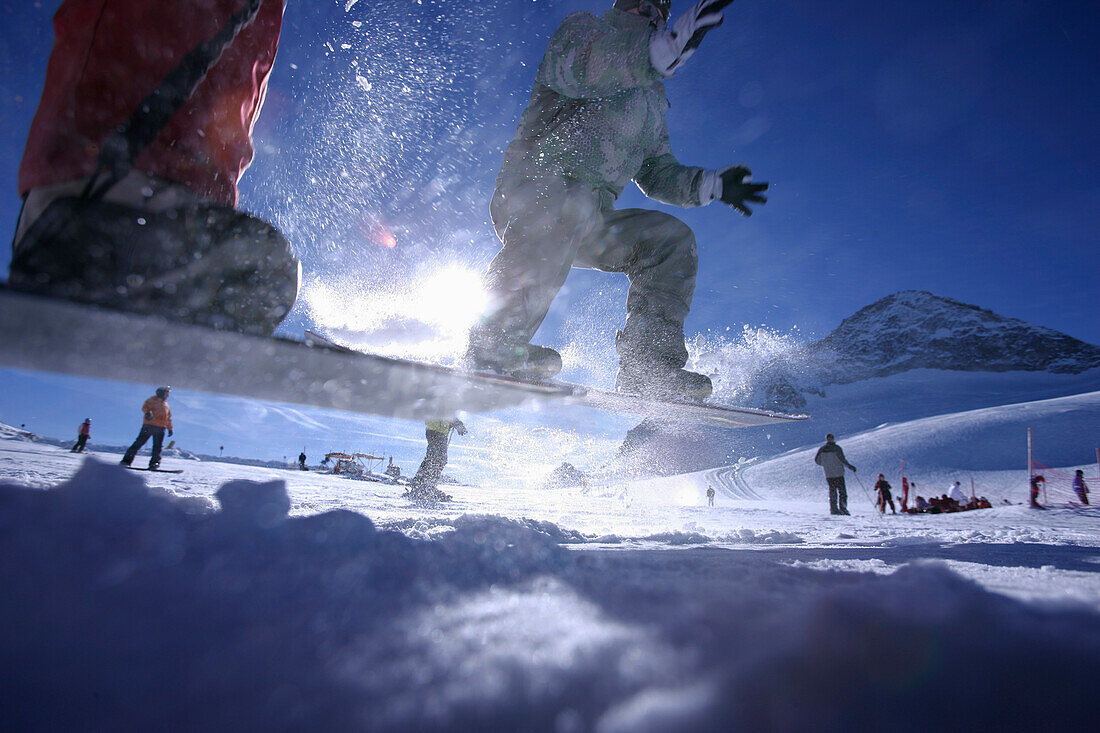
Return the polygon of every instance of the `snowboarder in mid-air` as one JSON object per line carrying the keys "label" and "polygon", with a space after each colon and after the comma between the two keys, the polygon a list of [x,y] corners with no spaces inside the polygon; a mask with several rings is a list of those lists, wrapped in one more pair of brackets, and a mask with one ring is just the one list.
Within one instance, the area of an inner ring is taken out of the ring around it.
{"label": "snowboarder in mid-air", "polygon": [[484,277],[490,304],[471,334],[465,363],[473,369],[488,369],[520,376],[551,377],[562,368],[560,355],[552,349],[530,343],[572,266],[626,274],[630,281],[626,322],[615,341],[620,360],[616,389],[649,397],[706,399],[712,388],[709,377],[683,369],[688,358],[683,331],[696,283],[697,251],[694,235],[684,223],[666,213],[643,209],[614,210],[613,204],[631,180],[650,198],[682,207],[703,206],[719,199],[748,217],[751,204],[763,204],[767,184],[751,182],[750,169],[740,166],[708,169],[683,165],[672,154],[665,119],[668,103],[663,82],[678,72],[705,35],[723,21],[721,10],[732,0],[701,0],[669,26],[670,0],[618,0],[599,18],[585,12],[571,13],[554,33],[539,68],[529,103],[505,156],[489,211],[502,246]]}
{"label": "snowboarder in mid-air", "polygon": [[81,453],[83,452],[90,437],[90,426],[91,422],[90,418],[86,418],[80,425],[78,429],[78,437],[77,442],[73,447],[70,452],[77,453]]}
{"label": "snowboarder in mid-air", "polygon": [[835,441],[835,437],[832,433],[826,435],[826,444],[821,447],[815,456],[815,463],[822,467],[828,483],[829,493],[830,513],[834,515],[848,515],[846,486],[844,476],[844,469],[848,468],[855,474],[856,468],[846,460],[843,450]]}
{"label": "snowboarder in mid-air", "polygon": [[[257,334],[270,334],[293,304],[298,288],[298,263],[282,235],[271,225],[236,209],[239,179],[253,158],[252,129],[263,102],[280,35],[284,0],[114,0],[110,2],[63,0],[54,17],[55,43],[19,170],[18,190],[24,201],[16,231],[8,281],[11,288],[113,308]],[[210,40],[228,41],[223,51]]]}
{"label": "snowboarder in mid-air", "polygon": [[143,423],[138,436],[125,453],[119,464],[126,466],[131,465],[137,453],[151,437],[153,441],[151,458],[148,466],[150,470],[158,470],[160,463],[163,442],[166,430],[169,436],[173,436],[173,429],[171,417],[171,411],[167,403],[170,393],[170,387],[165,386],[157,389],[155,395],[147,399],[142,405]]}
{"label": "snowboarder in mid-air", "polygon": [[426,455],[414,476],[409,483],[405,497],[419,503],[431,503],[450,500],[451,496],[437,488],[448,459],[448,449],[451,433],[456,431],[460,436],[468,433],[467,429],[460,419],[454,418],[447,420],[425,420],[426,429],[427,449]]}

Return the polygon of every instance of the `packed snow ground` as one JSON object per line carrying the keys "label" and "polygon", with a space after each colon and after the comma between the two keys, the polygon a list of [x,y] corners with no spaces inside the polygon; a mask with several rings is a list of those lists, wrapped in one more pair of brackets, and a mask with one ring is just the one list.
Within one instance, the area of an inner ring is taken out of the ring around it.
{"label": "packed snow ground", "polygon": [[[1025,500],[1023,470],[961,473],[947,462],[932,465],[938,444],[919,446],[920,425],[904,424],[841,439],[869,488],[871,471],[889,465],[901,430],[930,485],[971,477],[999,504],[994,509],[939,516],[878,516],[856,481],[849,481],[852,517],[830,517],[811,449],[760,462],[667,478],[560,489],[516,488],[514,484],[447,487],[455,501],[424,509],[399,498],[403,488],[320,473],[165,459],[183,474],[142,474],[118,468],[116,453],[82,456],[7,433],[0,441],[0,532],[2,703],[8,719],[21,728],[519,729],[564,731],[990,729],[1092,729],[1100,704],[1087,691],[1100,677],[1100,512],[1063,503],[1043,512],[999,502]],[[937,430],[977,432],[1007,416],[979,410],[939,421]],[[1051,410],[1092,410],[1088,397]],[[706,485],[717,488],[716,507],[706,507]]]}

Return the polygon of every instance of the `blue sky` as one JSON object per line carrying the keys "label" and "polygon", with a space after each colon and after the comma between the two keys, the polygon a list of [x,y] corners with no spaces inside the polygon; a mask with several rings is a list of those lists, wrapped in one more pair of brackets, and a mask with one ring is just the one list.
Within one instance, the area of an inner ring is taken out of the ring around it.
{"label": "blue sky", "polygon": [[[932,291],[1100,344],[1100,247],[1100,139],[1100,6],[1075,0],[914,3],[910,0],[841,0],[824,4],[793,0],[738,0],[677,77],[668,82],[672,149],[684,163],[717,167],[741,161],[771,185],[768,204],[748,221],[721,204],[688,212],[660,206],[629,189],[619,205],[664,208],[687,221],[699,240],[700,272],[687,332],[738,333],[745,324],[807,339],[825,336],[843,318],[880,297],[908,288]],[[279,224],[300,253],[308,282],[334,286],[374,308],[361,342],[369,348],[381,332],[388,343],[417,317],[385,310],[445,267],[479,271],[497,250],[486,210],[503,148],[509,142],[547,39],[559,20],[574,9],[602,13],[611,0],[499,0],[474,3],[398,0],[291,2],[266,106],[256,129],[257,157],[242,183],[242,206]],[[11,232],[18,209],[14,178],[52,41],[50,19],[57,2],[26,2],[0,7],[0,229]],[[560,346],[598,340],[603,360],[626,293],[620,277],[575,271],[539,334],[540,341]],[[305,298],[285,328],[357,325],[320,322]],[[84,416],[58,406],[40,419],[69,433]],[[5,388],[0,419],[18,425],[27,408]],[[66,388],[35,386],[8,372],[8,384],[30,389],[43,405]],[[274,448],[257,435],[248,448],[277,458],[301,447]],[[572,378],[600,382],[600,376],[576,366]],[[123,410],[116,421],[126,437],[135,429]],[[219,443],[214,430],[199,442]],[[674,16],[688,3],[673,2]]]}

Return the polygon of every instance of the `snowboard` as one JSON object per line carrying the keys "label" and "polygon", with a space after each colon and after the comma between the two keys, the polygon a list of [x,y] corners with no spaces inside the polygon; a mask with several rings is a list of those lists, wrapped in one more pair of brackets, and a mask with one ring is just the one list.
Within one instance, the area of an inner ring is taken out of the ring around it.
{"label": "snowboard", "polygon": [[184,473],[182,469],[173,469],[151,468],[145,467],[125,466],[126,469],[132,470],[167,473],[178,474]]}
{"label": "snowboard", "polygon": [[359,352],[337,344],[317,334],[307,334],[303,341],[284,337],[261,337],[170,321],[160,317],[121,312],[0,288],[0,366],[152,385],[171,383],[174,388],[413,420],[442,419],[462,411],[480,413],[526,405],[555,402],[727,428],[781,423],[810,417],[711,404],[646,399],[563,382],[529,380]]}

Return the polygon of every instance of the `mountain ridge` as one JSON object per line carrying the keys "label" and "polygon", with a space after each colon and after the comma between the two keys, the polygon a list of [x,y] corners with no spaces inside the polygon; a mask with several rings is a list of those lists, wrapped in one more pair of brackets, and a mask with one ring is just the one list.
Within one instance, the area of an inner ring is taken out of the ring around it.
{"label": "mountain ridge", "polygon": [[814,416],[806,423],[743,429],[732,433],[679,426],[675,432],[656,421],[645,420],[627,434],[616,463],[638,472],[683,473],[736,462],[739,458],[767,457],[822,440],[826,431],[844,435],[903,420],[912,420],[965,409],[976,409],[1100,390],[1100,348],[1054,330],[1000,315],[987,309],[920,290],[906,290],[884,297],[849,316],[826,337],[807,344],[757,345],[752,343],[694,346],[690,367],[710,374],[715,383],[715,401],[787,412],[806,411]]}

